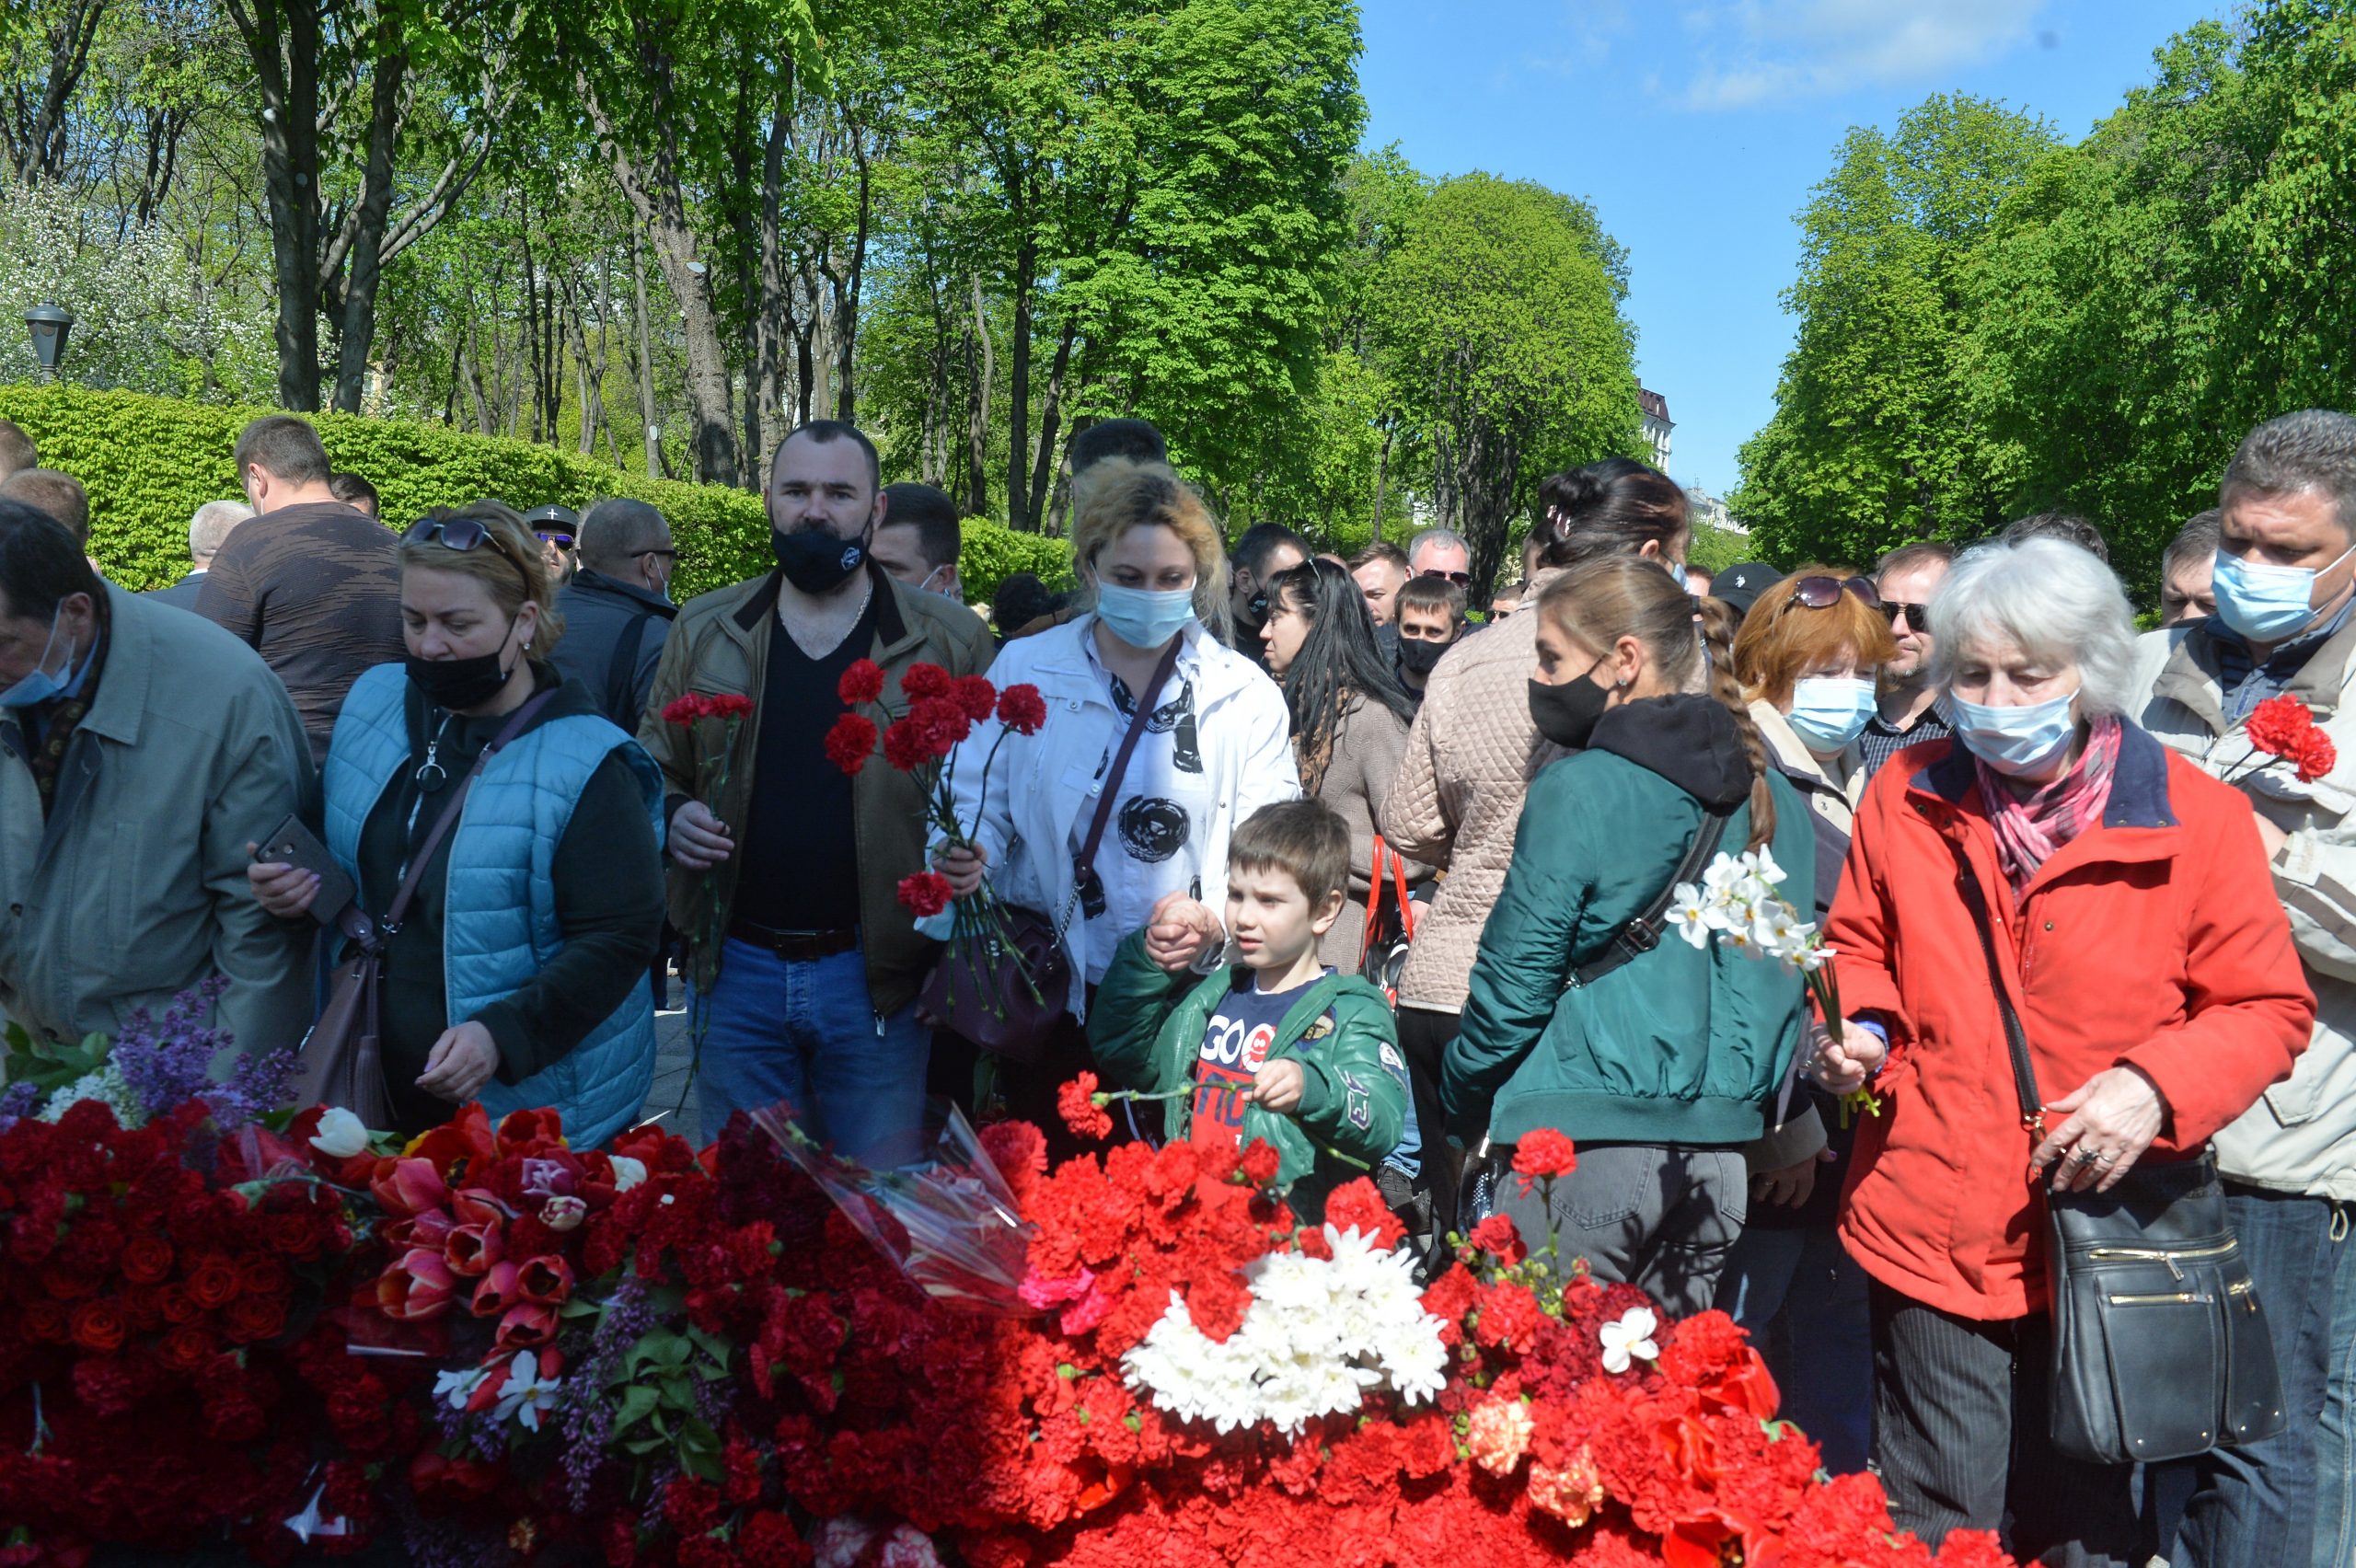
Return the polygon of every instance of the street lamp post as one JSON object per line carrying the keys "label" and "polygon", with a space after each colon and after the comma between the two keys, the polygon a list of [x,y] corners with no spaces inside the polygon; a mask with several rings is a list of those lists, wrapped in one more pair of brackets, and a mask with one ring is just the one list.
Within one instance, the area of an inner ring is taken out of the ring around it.
{"label": "street lamp post", "polygon": [[75,319],[70,312],[59,306],[44,303],[27,310],[24,319],[30,334],[33,350],[42,380],[53,381],[63,357],[68,334]]}

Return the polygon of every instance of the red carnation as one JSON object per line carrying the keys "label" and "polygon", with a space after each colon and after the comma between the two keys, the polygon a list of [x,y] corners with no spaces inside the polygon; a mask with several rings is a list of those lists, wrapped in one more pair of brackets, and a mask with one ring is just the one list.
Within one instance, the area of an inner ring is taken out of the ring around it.
{"label": "red carnation", "polygon": [[750,718],[754,710],[753,703],[748,697],[733,694],[711,696],[706,701],[706,710],[710,716],[733,721]]}
{"label": "red carnation", "polygon": [[874,660],[862,658],[852,663],[840,677],[837,689],[839,699],[849,707],[880,700],[884,688],[884,672]]}
{"label": "red carnation", "polygon": [[686,692],[663,708],[662,716],[665,722],[683,727],[691,727],[709,713],[709,699],[701,694]]}
{"label": "red carnation", "polygon": [[1482,1344],[1526,1355],[1534,1349],[1544,1315],[1533,1293],[1525,1286],[1499,1282],[1487,1287],[1479,1297],[1473,1325],[1473,1337]]}
{"label": "red carnation", "polygon": [[1084,1139],[1103,1139],[1111,1135],[1114,1124],[1108,1113],[1094,1102],[1099,1082],[1095,1074],[1083,1071],[1073,1079],[1062,1085],[1057,1091],[1057,1113],[1074,1135]]}
{"label": "red carnation", "polygon": [[1034,735],[1046,721],[1046,711],[1045,702],[1037,687],[1027,683],[1008,687],[999,695],[997,716],[1001,724],[1023,735]]}
{"label": "red carnation", "polygon": [[900,679],[902,693],[913,702],[923,698],[947,697],[953,689],[952,678],[944,668],[929,663],[918,663],[911,665]]}
{"label": "red carnation", "polygon": [[972,721],[979,722],[990,719],[997,702],[997,692],[991,682],[980,675],[958,676],[953,684],[952,697]]}
{"label": "red carnation", "polygon": [[1498,1212],[1488,1216],[1473,1228],[1466,1239],[1472,1246],[1496,1257],[1508,1267],[1519,1262],[1526,1254],[1526,1249],[1517,1228],[1509,1216]]}
{"label": "red carnation", "polygon": [[1572,1173],[1576,1163],[1573,1141],[1553,1129],[1538,1129],[1523,1136],[1517,1146],[1511,1168],[1519,1178],[1519,1192],[1527,1196],[1534,1181],[1550,1180]]}
{"label": "red carnation", "polygon": [[918,918],[928,918],[941,913],[950,904],[953,894],[951,887],[945,877],[937,872],[928,870],[919,872],[901,880],[897,885],[898,902]]}
{"label": "red carnation", "polygon": [[2336,748],[2328,734],[2320,729],[2311,729],[2300,741],[2296,755],[2296,776],[2303,781],[2312,782],[2329,773],[2336,766],[2337,758]]}
{"label": "red carnation", "polygon": [[2246,736],[2255,748],[2279,757],[2297,758],[2304,737],[2315,730],[2312,711],[2297,698],[2283,694],[2258,703],[2246,724]]}
{"label": "red carnation", "polygon": [[837,719],[825,738],[825,749],[827,759],[847,775],[858,775],[873,752],[877,737],[876,726],[872,720],[855,713],[846,713]]}
{"label": "red carnation", "polygon": [[908,721],[920,728],[933,755],[942,758],[970,733],[972,721],[963,708],[951,697],[921,698],[912,706]]}
{"label": "red carnation", "polygon": [[1263,1139],[1254,1139],[1242,1152],[1240,1162],[1240,1170],[1246,1181],[1255,1188],[1266,1188],[1275,1182],[1280,1171],[1280,1155],[1275,1147]]}
{"label": "red carnation", "polygon": [[1373,1182],[1361,1176],[1337,1187],[1326,1199],[1324,1216],[1326,1223],[1340,1231],[1357,1230],[1373,1238],[1380,1248],[1392,1247],[1404,1234],[1404,1226],[1392,1212]]}
{"label": "red carnation", "polygon": [[896,772],[910,772],[935,759],[935,755],[921,726],[906,718],[893,722],[884,733],[883,747],[886,761]]}

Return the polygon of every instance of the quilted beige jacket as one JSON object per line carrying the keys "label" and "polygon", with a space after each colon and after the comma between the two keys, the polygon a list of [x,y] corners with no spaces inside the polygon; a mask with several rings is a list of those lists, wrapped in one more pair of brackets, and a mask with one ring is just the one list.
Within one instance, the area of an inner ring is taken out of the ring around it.
{"label": "quilted beige jacket", "polygon": [[[1510,861],[1527,786],[1541,767],[1567,754],[1538,734],[1529,709],[1528,688],[1536,663],[1537,615],[1523,612],[1477,632],[1449,650],[1429,677],[1425,701],[1408,735],[1404,758],[1379,816],[1386,839],[1404,855],[1448,870],[1428,912],[1420,921],[1398,993],[1400,1005],[1451,1013],[1462,1010],[1480,937]],[[1557,572],[1540,571],[1523,600],[1530,605]]]}

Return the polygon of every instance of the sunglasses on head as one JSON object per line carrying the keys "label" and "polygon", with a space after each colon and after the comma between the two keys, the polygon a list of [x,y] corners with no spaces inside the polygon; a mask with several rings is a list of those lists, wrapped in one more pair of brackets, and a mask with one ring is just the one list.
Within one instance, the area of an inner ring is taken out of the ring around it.
{"label": "sunglasses on head", "polygon": [[1419,578],[1430,578],[1442,579],[1461,587],[1469,587],[1472,580],[1468,571],[1445,571],[1436,569],[1427,569],[1415,574]]}
{"label": "sunglasses on head", "polygon": [[471,517],[452,519],[426,519],[413,525],[403,535],[404,542],[438,543],[453,551],[468,551],[487,546],[513,563],[514,556],[486,524]]}
{"label": "sunglasses on head", "polygon": [[1894,628],[1902,615],[1910,628],[1917,631],[1927,630],[1928,605],[1924,605],[1893,601],[1882,601],[1880,608]]}
{"label": "sunglasses on head", "polygon": [[1837,604],[1844,591],[1854,594],[1868,606],[1878,607],[1880,604],[1876,589],[1870,580],[1859,575],[1842,580],[1825,575],[1814,575],[1799,579],[1795,584],[1790,603],[1815,610],[1828,609]]}

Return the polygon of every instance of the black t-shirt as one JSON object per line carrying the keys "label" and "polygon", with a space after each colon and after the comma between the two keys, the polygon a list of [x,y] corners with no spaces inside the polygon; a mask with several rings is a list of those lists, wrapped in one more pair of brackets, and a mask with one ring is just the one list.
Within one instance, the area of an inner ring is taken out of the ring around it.
{"label": "black t-shirt", "polygon": [[781,624],[770,627],[769,647],[758,719],[754,793],[744,827],[744,857],[733,916],[777,930],[834,930],[860,924],[859,882],[853,810],[853,782],[824,753],[825,735],[845,710],[837,688],[848,666],[872,651],[874,607],[872,596],[855,627],[832,651],[815,660],[804,653]]}

